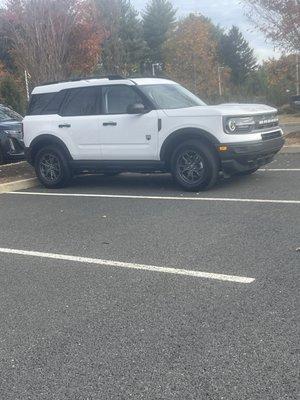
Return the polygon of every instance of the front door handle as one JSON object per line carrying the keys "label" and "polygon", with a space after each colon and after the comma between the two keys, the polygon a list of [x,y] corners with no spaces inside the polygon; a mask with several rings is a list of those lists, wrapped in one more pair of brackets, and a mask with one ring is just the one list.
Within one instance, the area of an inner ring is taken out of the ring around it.
{"label": "front door handle", "polygon": [[103,126],[117,126],[117,123],[115,122],[105,122],[104,121]]}
{"label": "front door handle", "polygon": [[71,126],[71,124],[61,124],[60,123],[59,128],[70,128]]}

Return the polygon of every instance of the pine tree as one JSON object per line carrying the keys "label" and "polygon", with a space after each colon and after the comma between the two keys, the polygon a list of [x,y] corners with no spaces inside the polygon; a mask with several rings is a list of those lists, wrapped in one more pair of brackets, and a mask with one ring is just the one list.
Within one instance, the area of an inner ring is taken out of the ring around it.
{"label": "pine tree", "polygon": [[233,26],[228,33],[223,35],[220,40],[220,48],[219,53],[223,64],[231,69],[231,79],[232,83],[238,86],[242,85],[247,78],[255,68],[257,64],[253,49],[251,48],[241,32],[238,27]]}
{"label": "pine tree", "polygon": [[150,62],[161,63],[164,61],[163,52],[163,46],[167,39],[169,34],[175,26],[175,19],[176,11],[168,0],[152,0],[146,7],[146,9],[143,15],[143,20],[144,38],[148,45],[149,49],[149,54]]}
{"label": "pine tree", "polygon": [[24,104],[23,100],[24,100],[16,82],[13,76],[7,76],[1,79],[0,84],[0,102],[1,102],[7,106],[18,112],[22,114],[24,110]]}
{"label": "pine tree", "polygon": [[104,73],[130,74],[137,71],[145,55],[146,44],[143,39],[142,24],[138,18],[138,14],[131,4],[129,0],[96,0],[104,23],[104,27],[107,37],[102,46],[102,62]]}

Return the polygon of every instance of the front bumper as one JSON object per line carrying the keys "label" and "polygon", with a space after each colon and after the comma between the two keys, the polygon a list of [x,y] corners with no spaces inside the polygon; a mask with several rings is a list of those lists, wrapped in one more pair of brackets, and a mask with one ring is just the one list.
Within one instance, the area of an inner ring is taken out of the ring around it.
{"label": "front bumper", "polygon": [[3,135],[0,142],[5,159],[10,160],[19,160],[24,159],[24,145],[22,141],[17,137],[14,135],[6,134],[4,135]]}
{"label": "front bumper", "polygon": [[[245,172],[265,165],[273,161],[275,155],[280,151],[283,146],[285,141],[282,136],[268,140],[262,140],[250,142],[245,142],[226,144],[218,146],[221,162],[222,170],[226,173],[232,175],[241,172]],[[224,151],[225,146],[228,150]],[[223,151],[220,150],[223,146]]]}

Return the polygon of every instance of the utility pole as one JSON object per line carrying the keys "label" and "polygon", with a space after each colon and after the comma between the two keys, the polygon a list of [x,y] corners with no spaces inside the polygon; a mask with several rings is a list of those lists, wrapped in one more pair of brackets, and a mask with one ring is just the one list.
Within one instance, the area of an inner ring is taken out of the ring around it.
{"label": "utility pole", "polygon": [[[296,50],[297,51],[296,56],[296,93],[299,97],[300,93],[300,89],[299,74],[299,52],[300,51]],[[297,7],[299,7],[298,0],[295,0],[296,14],[297,16]]]}
{"label": "utility pole", "polygon": [[196,68],[195,55],[194,52],[192,56],[193,70],[193,78],[194,92],[197,93],[197,73]]}
{"label": "utility pole", "polygon": [[224,70],[224,67],[218,66],[218,77],[219,93],[219,94],[221,98],[223,94],[222,81],[222,73],[221,75],[223,68]]}
{"label": "utility pole", "polygon": [[300,90],[299,73],[299,53],[297,53],[296,56],[296,92],[299,97],[300,94]]}
{"label": "utility pole", "polygon": [[152,74],[154,78],[156,75],[156,68],[159,68],[160,66],[160,64],[158,63],[153,63],[152,66]]}
{"label": "utility pole", "polygon": [[27,100],[29,101],[30,96],[29,93],[29,86],[28,77],[30,77],[30,76],[27,72],[27,70],[24,71],[25,79],[25,84],[26,90]]}

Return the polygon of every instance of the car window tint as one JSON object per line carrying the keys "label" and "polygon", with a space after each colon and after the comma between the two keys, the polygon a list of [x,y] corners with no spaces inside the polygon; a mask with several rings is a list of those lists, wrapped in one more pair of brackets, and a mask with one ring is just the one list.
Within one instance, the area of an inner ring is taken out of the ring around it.
{"label": "car window tint", "polygon": [[40,115],[43,113],[43,109],[48,105],[51,100],[55,97],[56,93],[47,93],[45,94],[33,94],[31,97],[30,102],[28,108],[27,115]]}
{"label": "car window tint", "polygon": [[99,114],[101,97],[99,87],[82,87],[84,88],[68,89],[67,91],[61,114],[64,116],[74,116],[95,115]]}
{"label": "car window tint", "polygon": [[61,91],[56,93],[55,96],[53,96],[45,107],[42,111],[43,114],[49,114],[47,115],[54,114],[58,114],[63,100],[66,94],[66,91],[64,90]]}
{"label": "car window tint", "polygon": [[58,114],[62,101],[65,95],[65,91],[59,91],[61,92],[56,92],[44,94],[36,94],[32,95],[30,101],[28,109],[27,115],[41,115]]}
{"label": "car window tint", "polygon": [[138,103],[144,103],[140,95],[132,88],[128,86],[119,86],[112,86],[104,88],[104,112],[107,114],[126,114],[129,105],[132,105]]}

